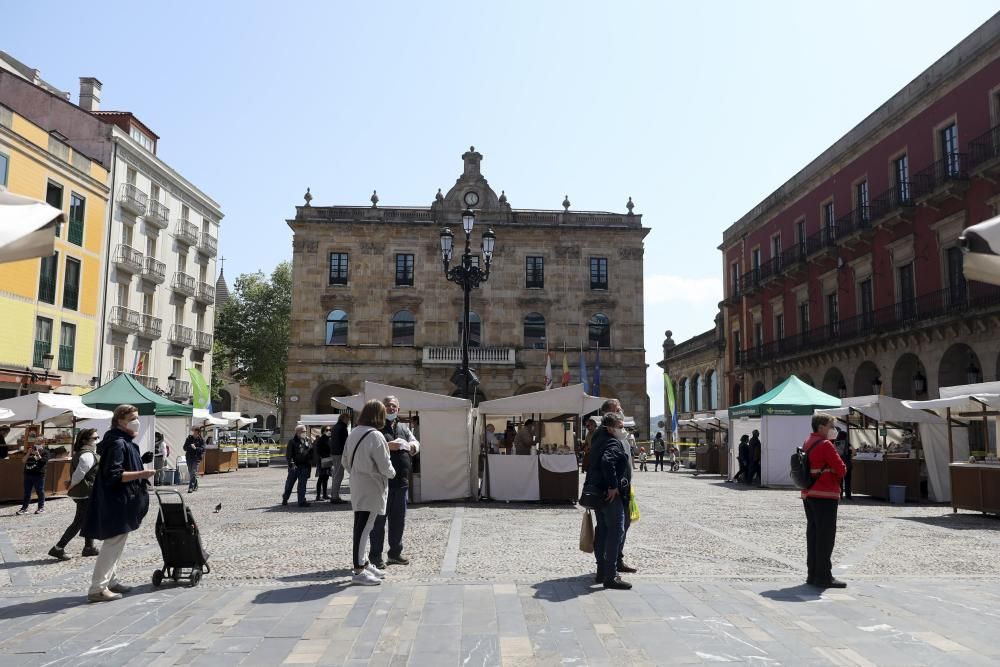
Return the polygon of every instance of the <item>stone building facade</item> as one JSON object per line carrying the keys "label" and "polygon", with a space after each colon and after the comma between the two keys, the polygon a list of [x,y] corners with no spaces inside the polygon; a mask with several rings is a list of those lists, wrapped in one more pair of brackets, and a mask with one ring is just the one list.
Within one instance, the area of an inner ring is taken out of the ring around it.
{"label": "stone building facade", "polygon": [[[689,419],[697,414],[711,413],[722,406],[725,339],[721,314],[717,316],[715,327],[680,343],[674,343],[671,330],[666,332],[663,347],[663,360],[657,364],[669,375],[674,385],[674,393],[677,404],[678,420]],[[706,430],[683,425],[678,428],[679,442],[718,442],[718,429]],[[670,406],[665,395],[664,402],[665,426],[663,430],[666,438],[672,427]]]}
{"label": "stone building facade", "polygon": [[792,374],[836,397],[884,393],[903,399],[937,397],[939,387],[995,379],[1000,373],[1000,289],[964,280],[959,236],[964,228],[1000,213],[1000,13],[959,44],[724,232],[722,246],[725,267],[726,405],[734,405],[767,392]]}
{"label": "stone building facade", "polygon": [[561,211],[512,209],[504,192],[497,194],[480,172],[481,154],[471,149],[463,155],[463,172],[448,193],[439,192],[430,207],[382,207],[375,192],[369,206],[311,206],[311,193],[288,222],[293,231],[293,305],[283,425],[286,434],[302,414],[331,412],[330,397],[357,393],[365,380],[452,395],[460,391],[451,380],[461,358],[462,288],[445,280],[439,235],[443,225],[455,230],[455,263],[464,245],[461,213],[469,205],[478,216],[472,234],[473,253],[478,255],[483,231],[494,228],[497,241],[488,281],[471,293],[470,364],[480,378],[476,400],[492,399],[544,389],[546,346],[551,353],[554,381],[559,384],[565,350],[573,383],[580,382],[579,358],[583,355],[591,378],[600,354],[600,395],[620,397],[624,408],[640,424],[649,423],[643,336],[643,240],[648,232],[629,200],[626,213],[572,211],[567,197]]}

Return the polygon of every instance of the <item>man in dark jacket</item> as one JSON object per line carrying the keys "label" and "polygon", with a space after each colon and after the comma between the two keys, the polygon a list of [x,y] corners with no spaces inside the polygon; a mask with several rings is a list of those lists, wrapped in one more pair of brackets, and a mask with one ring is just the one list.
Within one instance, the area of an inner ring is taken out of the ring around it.
{"label": "man in dark jacket", "polygon": [[286,460],[289,467],[282,499],[282,505],[287,506],[293,486],[297,485],[298,507],[307,507],[311,504],[306,500],[307,482],[311,474],[312,444],[307,435],[307,428],[303,425],[298,425],[295,430],[295,434],[289,441],[286,448]]}
{"label": "man in dark jacket", "polygon": [[628,590],[632,585],[622,580],[618,574],[621,563],[621,546],[624,542],[627,518],[629,513],[631,466],[626,449],[628,445],[624,437],[624,421],[622,413],[606,413],[601,425],[611,434],[604,442],[601,452],[601,483],[599,487],[606,494],[605,501],[599,511],[605,530],[602,546],[601,561],[599,565],[599,574],[603,576],[604,588]]}
{"label": "man in dark jacket", "polygon": [[324,426],[321,435],[316,441],[313,453],[313,464],[316,468],[317,472],[316,493],[315,501],[325,500],[329,500],[328,487],[328,483],[332,466],[332,430],[330,426]]}
{"label": "man in dark jacket", "polygon": [[334,459],[331,474],[330,502],[334,504],[340,504],[346,502],[340,496],[344,475],[344,470],[342,459],[345,444],[349,433],[348,426],[349,416],[343,412],[332,429],[331,436],[331,455]]}
{"label": "man in dark jacket", "polygon": [[198,425],[191,428],[191,433],[186,439],[183,446],[184,451],[189,473],[189,482],[188,493],[192,493],[198,489],[198,472],[205,450],[205,442],[202,436],[202,429]]}
{"label": "man in dark jacket", "polygon": [[29,447],[25,456],[23,475],[24,475],[24,494],[22,506],[15,514],[22,515],[27,513],[33,489],[37,497],[37,505],[36,514],[44,513],[45,497],[44,489],[47,464],[49,459],[48,449],[44,445],[34,444]]}
{"label": "man in dark jacket", "polygon": [[754,429],[751,437],[749,441],[749,476],[751,484],[756,483],[759,487],[762,483],[762,444],[759,435],[759,431]]}
{"label": "man in dark jacket", "polygon": [[749,436],[742,434],[738,448],[738,459],[739,469],[737,473],[734,477],[734,482],[741,482],[748,485],[750,481],[748,474],[750,455]]}
{"label": "man in dark jacket", "polygon": [[406,424],[398,422],[399,402],[395,396],[388,396],[382,400],[386,410],[387,420],[382,431],[390,448],[390,461],[396,472],[396,476],[388,480],[388,491],[386,514],[377,517],[370,535],[370,559],[377,569],[383,568],[382,554],[385,542],[385,530],[388,523],[388,549],[386,562],[390,564],[407,565],[410,561],[402,555],[409,478],[412,468],[412,459],[419,451],[419,443]]}

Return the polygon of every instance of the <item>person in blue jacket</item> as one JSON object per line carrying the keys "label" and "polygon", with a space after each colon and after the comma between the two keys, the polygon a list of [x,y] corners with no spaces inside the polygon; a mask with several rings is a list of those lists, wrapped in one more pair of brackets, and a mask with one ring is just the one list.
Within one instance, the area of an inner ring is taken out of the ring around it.
{"label": "person in blue jacket", "polygon": [[134,440],[140,429],[138,409],[131,405],[120,405],[114,410],[111,429],[106,433],[98,446],[99,470],[95,479],[86,520],[81,534],[86,538],[104,540],[96,561],[88,598],[89,602],[101,602],[119,599],[132,588],[120,582],[116,571],[129,533],[139,528],[149,508],[148,485],[155,471],[144,469],[142,456]]}

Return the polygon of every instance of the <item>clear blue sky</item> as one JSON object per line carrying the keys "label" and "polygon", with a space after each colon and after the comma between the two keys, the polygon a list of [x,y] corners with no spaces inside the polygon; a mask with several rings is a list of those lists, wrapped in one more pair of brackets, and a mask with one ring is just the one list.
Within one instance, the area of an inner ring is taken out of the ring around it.
{"label": "clear blue sky", "polygon": [[574,208],[622,211],[630,195],[652,231],[646,241],[646,341],[651,409],[657,415],[663,404],[658,362],[664,331],[669,328],[678,342],[710,328],[722,292],[720,243],[723,230],[991,16],[998,9],[995,0],[786,2],[438,2],[55,2],[4,3],[0,47],[41,72],[44,79],[76,95],[79,76],[97,76],[104,84],[102,108],[132,111],[160,135],[159,155],[220,203],[225,213],[220,241],[228,276],[273,266],[291,255],[291,234],[285,222],[309,185],[318,204],[365,204],[376,187],[383,205],[428,205],[439,187],[447,190],[461,171],[460,155],[472,143],[484,154],[483,172],[497,190],[505,190],[513,207],[558,209],[567,193]]}

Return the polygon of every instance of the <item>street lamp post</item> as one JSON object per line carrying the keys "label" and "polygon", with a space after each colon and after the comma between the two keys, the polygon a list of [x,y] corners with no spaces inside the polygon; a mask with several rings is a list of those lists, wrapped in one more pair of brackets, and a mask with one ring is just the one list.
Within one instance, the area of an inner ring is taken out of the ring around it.
{"label": "street lamp post", "polygon": [[49,372],[51,369],[54,356],[49,352],[44,354],[42,358],[42,366],[44,371],[45,383],[47,387],[47,391],[51,392],[51,385],[49,385]]}
{"label": "street lamp post", "polygon": [[469,386],[470,292],[488,280],[495,244],[496,236],[491,228],[483,233],[481,249],[485,265],[485,270],[472,263],[471,236],[476,217],[472,210],[466,209],[462,214],[462,222],[465,235],[465,245],[460,264],[453,267],[449,266],[452,258],[454,241],[454,235],[448,227],[442,228],[440,235],[441,254],[446,279],[459,285],[463,288],[462,364],[461,368],[463,397],[469,398]]}

